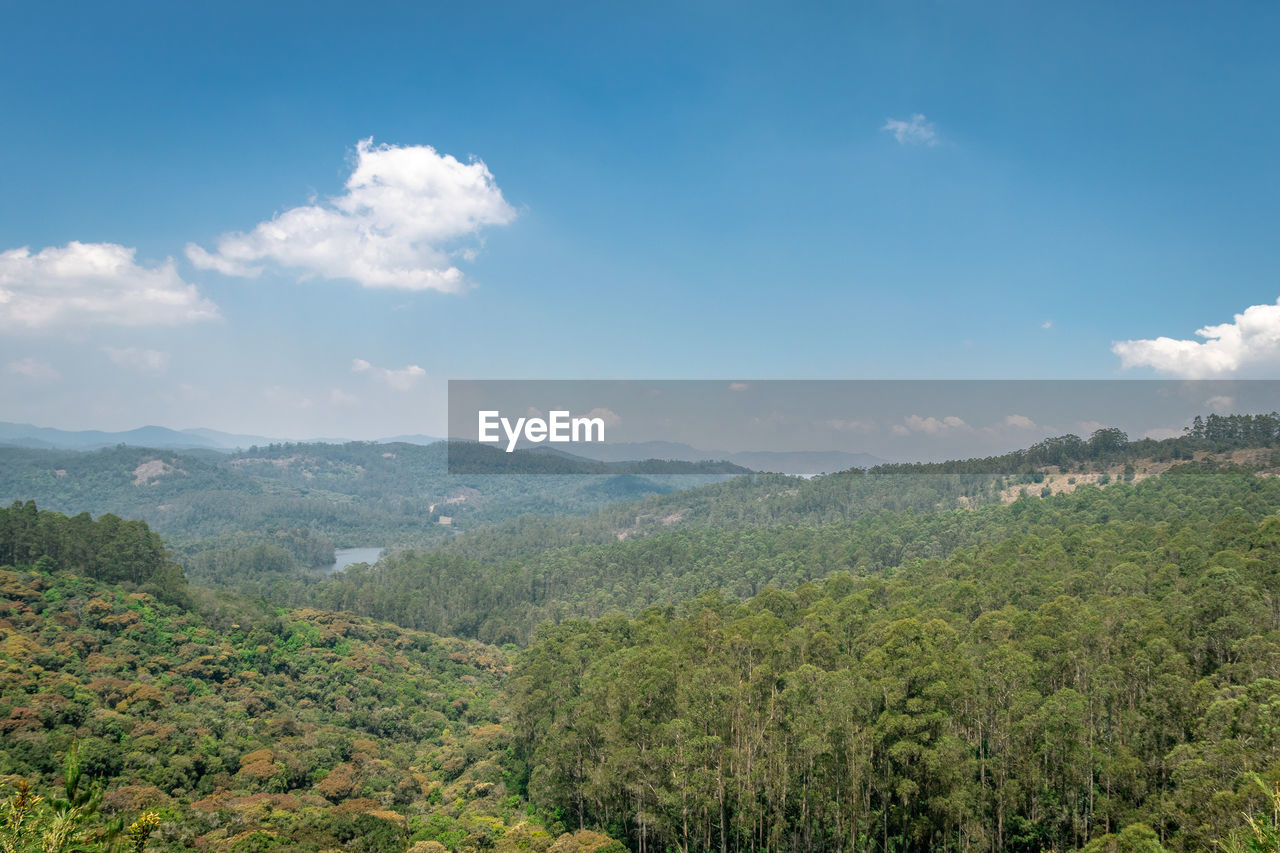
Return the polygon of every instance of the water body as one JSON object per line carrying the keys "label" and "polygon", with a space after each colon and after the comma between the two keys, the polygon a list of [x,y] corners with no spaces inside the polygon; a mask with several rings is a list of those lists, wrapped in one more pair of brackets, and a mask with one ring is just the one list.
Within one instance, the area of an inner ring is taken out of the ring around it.
{"label": "water body", "polygon": [[327,566],[321,567],[321,571],[329,573],[342,571],[349,566],[358,563],[376,563],[385,549],[377,547],[363,547],[359,548],[335,549],[335,562]]}

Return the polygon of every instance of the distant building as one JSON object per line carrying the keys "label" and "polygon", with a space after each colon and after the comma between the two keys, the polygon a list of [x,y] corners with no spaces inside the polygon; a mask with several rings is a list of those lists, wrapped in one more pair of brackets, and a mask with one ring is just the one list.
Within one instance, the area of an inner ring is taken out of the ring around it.
{"label": "distant building", "polygon": [[452,517],[443,515],[438,518],[438,524],[447,526],[451,525],[452,521]]}

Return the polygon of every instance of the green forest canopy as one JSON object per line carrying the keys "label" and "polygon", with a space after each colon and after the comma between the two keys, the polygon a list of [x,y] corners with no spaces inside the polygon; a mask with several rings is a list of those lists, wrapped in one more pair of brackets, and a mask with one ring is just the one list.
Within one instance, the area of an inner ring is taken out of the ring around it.
{"label": "green forest canopy", "polygon": [[[709,486],[681,498],[704,518],[741,516],[763,489],[779,493],[768,524],[677,523],[613,541],[572,541],[590,519],[528,520],[497,533],[360,568],[326,584],[268,589],[300,600],[271,603],[192,586],[146,523],[45,512],[24,501],[0,513],[0,773],[55,791],[69,753],[101,792],[102,826],[156,812],[149,849],[280,850],[580,850],[623,844],[633,850],[1195,850],[1266,843],[1271,788],[1280,778],[1280,479],[1244,468],[1202,461],[1138,482],[958,511],[919,503],[824,515],[819,495],[847,501],[856,476],[821,478],[799,504],[782,477]],[[501,650],[470,639],[442,639],[420,627],[528,646]]]}

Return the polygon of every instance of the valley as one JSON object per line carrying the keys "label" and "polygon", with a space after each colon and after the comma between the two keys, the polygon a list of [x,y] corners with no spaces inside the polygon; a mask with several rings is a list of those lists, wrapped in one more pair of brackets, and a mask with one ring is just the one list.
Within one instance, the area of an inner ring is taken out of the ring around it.
{"label": "valley", "polygon": [[[50,511],[27,499],[0,513],[0,664],[0,774],[50,793],[73,768],[102,796],[75,811],[75,830],[90,847],[144,820],[147,849],[440,851],[801,850],[1206,850],[1249,827],[1243,815],[1265,813],[1268,786],[1280,780],[1280,746],[1267,709],[1280,702],[1280,479],[1272,476],[1272,444],[1254,434],[1071,446],[1079,457],[1043,464],[1056,442],[993,461],[857,470],[810,479],[755,474],[567,515],[527,514],[391,550],[325,577],[279,555],[306,552],[321,534],[280,526],[271,545],[244,528],[205,552],[172,548],[142,521]],[[341,465],[336,455],[299,472],[297,449],[250,457],[242,465],[309,481]],[[211,483],[228,473],[195,457],[174,459],[159,481]],[[140,453],[122,448],[121,493]],[[488,498],[478,481],[468,499]]]}

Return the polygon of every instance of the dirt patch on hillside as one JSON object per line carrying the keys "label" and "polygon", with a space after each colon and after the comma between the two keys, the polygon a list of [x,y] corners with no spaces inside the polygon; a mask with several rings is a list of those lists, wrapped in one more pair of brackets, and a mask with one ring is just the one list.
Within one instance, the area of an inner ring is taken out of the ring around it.
{"label": "dirt patch on hillside", "polygon": [[187,472],[159,459],[154,459],[142,463],[135,468],[133,472],[134,477],[133,484],[137,486],[145,486],[154,485],[160,478],[176,473],[185,476]]}
{"label": "dirt patch on hillside", "polygon": [[[1074,492],[1081,485],[1090,484],[1103,486],[1118,482],[1124,482],[1126,465],[1122,463],[1103,469],[1084,472],[1074,471],[1063,471],[1055,466],[1047,466],[1040,469],[1045,476],[1043,482],[1014,484],[1000,491],[999,496],[1002,503],[1008,504],[1017,500],[1024,491],[1031,496],[1041,496],[1047,487],[1051,495]],[[1257,469],[1258,476],[1275,476],[1280,470],[1271,466],[1273,450],[1265,448],[1237,449],[1228,454],[1211,454],[1205,450],[1194,453],[1194,461],[1204,461],[1211,456],[1220,462],[1236,464]],[[1136,483],[1151,477],[1158,476],[1184,461],[1156,461],[1149,459],[1133,460],[1133,475],[1130,481]]]}
{"label": "dirt patch on hillside", "polygon": [[230,460],[230,465],[238,468],[248,465],[269,465],[278,468],[288,468],[296,464],[300,464],[309,462],[313,463],[318,460],[296,455],[285,457],[276,458],[254,457],[243,457]]}

